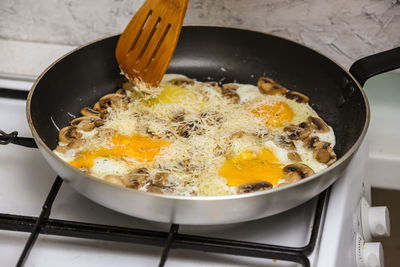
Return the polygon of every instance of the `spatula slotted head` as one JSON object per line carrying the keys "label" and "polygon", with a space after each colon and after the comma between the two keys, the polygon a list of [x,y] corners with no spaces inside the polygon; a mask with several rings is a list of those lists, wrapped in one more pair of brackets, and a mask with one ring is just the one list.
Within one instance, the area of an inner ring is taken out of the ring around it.
{"label": "spatula slotted head", "polygon": [[188,0],[147,0],[134,16],[123,32],[117,44],[116,51],[116,59],[125,75],[131,80],[138,79],[152,86],[157,86],[165,73],[174,51],[177,43],[188,4]]}

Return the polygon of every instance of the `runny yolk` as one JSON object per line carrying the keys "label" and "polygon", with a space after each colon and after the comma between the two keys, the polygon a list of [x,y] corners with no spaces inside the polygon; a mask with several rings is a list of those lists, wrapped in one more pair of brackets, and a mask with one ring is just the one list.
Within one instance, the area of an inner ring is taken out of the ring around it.
{"label": "runny yolk", "polygon": [[148,102],[150,105],[159,104],[181,104],[190,106],[197,105],[202,105],[203,103],[201,99],[201,95],[194,90],[183,87],[176,85],[170,84],[162,85],[163,90],[155,97],[150,99]]}
{"label": "runny yolk", "polygon": [[281,127],[284,122],[288,122],[292,120],[293,118],[293,114],[292,110],[286,103],[282,102],[270,102],[272,103],[267,103],[259,106],[252,110],[253,113],[257,116],[263,119],[267,126],[276,127]]}
{"label": "runny yolk", "polygon": [[283,178],[283,167],[271,151],[266,149],[262,149],[261,153],[257,153],[250,151],[244,151],[238,156],[232,159],[227,159],[224,164],[219,170],[219,174],[227,179],[227,184],[230,186],[236,186],[247,183],[252,182],[265,181],[269,182],[273,185],[277,184],[279,180]]}
{"label": "runny yolk", "polygon": [[156,140],[149,138],[151,137],[137,135],[129,136],[118,134],[112,137],[112,144],[108,147],[101,147],[97,149],[93,150],[86,150],[79,152],[78,158],[68,163],[75,167],[86,167],[90,168],[93,167],[95,159],[99,157],[116,158],[131,158],[137,161],[144,162],[151,162],[155,156],[159,154],[162,148],[170,145],[170,142],[163,140]]}

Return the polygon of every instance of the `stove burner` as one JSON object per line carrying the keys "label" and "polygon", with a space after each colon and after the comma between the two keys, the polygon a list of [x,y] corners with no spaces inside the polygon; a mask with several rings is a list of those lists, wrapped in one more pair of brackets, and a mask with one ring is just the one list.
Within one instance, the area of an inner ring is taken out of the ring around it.
{"label": "stove burner", "polygon": [[17,137],[18,133],[17,131],[14,131],[8,134],[1,130],[0,131],[0,144],[2,145],[6,145],[10,143]]}
{"label": "stove burner", "polygon": [[179,249],[187,249],[207,252],[229,254],[239,256],[245,256],[288,261],[299,263],[305,266],[311,266],[307,257],[314,249],[320,227],[321,218],[328,194],[328,189],[319,195],[317,205],[311,236],[308,244],[303,247],[293,247],[279,246],[259,243],[198,236],[193,235],[179,234],[178,231],[179,225],[172,224],[169,233],[160,231],[154,231],[139,229],[87,223],[53,219],[50,218],[51,208],[63,181],[60,177],[57,177],[44,203],[39,217],[31,217],[18,215],[4,214],[0,214],[0,229],[12,231],[26,232],[30,232],[31,234],[18,261],[17,266],[23,266],[29,255],[30,250],[32,249],[39,234],[62,236],[108,241],[132,243],[156,246],[163,246],[163,249],[159,265],[163,267],[167,259],[170,248]]}

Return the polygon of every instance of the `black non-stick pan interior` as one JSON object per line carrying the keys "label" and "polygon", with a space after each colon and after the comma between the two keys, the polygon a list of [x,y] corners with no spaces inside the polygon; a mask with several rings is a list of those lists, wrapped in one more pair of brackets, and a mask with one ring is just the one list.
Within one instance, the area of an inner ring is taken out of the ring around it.
{"label": "black non-stick pan interior", "polygon": [[[340,157],[356,142],[361,133],[366,121],[366,103],[360,90],[346,71],[327,58],[308,48],[293,42],[270,35],[237,29],[192,26],[183,28],[177,48],[168,70],[169,73],[180,73],[204,81],[212,80],[226,82],[235,82],[256,84],[259,76],[268,76],[290,89],[303,93],[310,97],[310,104],[327,123],[333,127],[336,135],[335,153]],[[69,124],[72,119],[71,114],[77,116],[83,106],[92,106],[99,98],[107,93],[115,91],[123,78],[114,57],[114,49],[119,36],[115,36],[88,45],[68,55],[49,68],[37,83],[31,98],[30,112],[33,124],[39,136],[50,149],[54,149],[57,144],[58,131],[54,124],[61,128]]]}

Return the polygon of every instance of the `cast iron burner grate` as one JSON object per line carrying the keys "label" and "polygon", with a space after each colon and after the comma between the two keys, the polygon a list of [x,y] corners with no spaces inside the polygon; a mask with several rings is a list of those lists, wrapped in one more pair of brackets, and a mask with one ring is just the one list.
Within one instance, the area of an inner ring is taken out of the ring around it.
{"label": "cast iron burner grate", "polygon": [[[34,246],[38,236],[41,234],[98,240],[131,243],[163,247],[159,266],[165,265],[170,249],[185,249],[216,253],[280,260],[298,263],[306,267],[310,266],[309,255],[313,252],[321,226],[321,221],[329,193],[329,188],[318,196],[315,214],[309,243],[302,247],[296,247],[280,246],[260,243],[190,235],[179,233],[179,225],[173,223],[168,232],[113,226],[54,219],[50,218],[52,205],[63,183],[62,177],[57,176],[42,207],[42,211],[38,217],[34,217],[0,213],[0,229],[5,230],[31,233],[19,258],[16,266],[23,266],[27,259],[31,250]],[[0,144],[13,143],[31,147],[35,147],[34,139],[17,137],[17,133],[13,132],[9,134],[0,131]],[[27,92],[19,90],[0,88],[0,97],[19,99],[26,99]]]}

